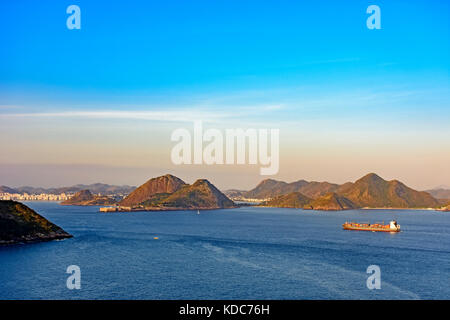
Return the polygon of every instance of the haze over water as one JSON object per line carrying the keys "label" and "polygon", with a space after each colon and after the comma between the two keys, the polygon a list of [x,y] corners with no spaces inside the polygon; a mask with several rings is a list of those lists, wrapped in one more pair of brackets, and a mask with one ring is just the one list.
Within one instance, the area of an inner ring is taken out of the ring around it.
{"label": "haze over water", "polygon": [[[0,248],[0,299],[450,299],[449,277],[450,271],[450,223],[447,213],[417,210],[358,210],[342,212],[321,212],[274,208],[244,208],[224,210],[204,211],[199,215],[194,211],[166,212],[143,212],[112,214],[100,214],[97,207],[77,207],[61,206],[56,203],[30,202],[27,205],[74,235],[73,239]],[[398,234],[344,231],[340,225],[347,220],[366,221],[388,221],[392,218],[398,219],[404,231]],[[66,268],[73,263],[81,268],[81,290],[66,289]],[[381,290],[368,290],[366,268],[373,263],[381,267]]]}

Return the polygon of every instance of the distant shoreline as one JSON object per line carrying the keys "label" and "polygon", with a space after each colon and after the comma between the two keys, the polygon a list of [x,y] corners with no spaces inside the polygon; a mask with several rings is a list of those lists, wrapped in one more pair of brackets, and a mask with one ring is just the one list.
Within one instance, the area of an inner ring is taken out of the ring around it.
{"label": "distant shoreline", "polygon": [[446,211],[439,208],[404,208],[384,207],[378,207],[374,208],[368,207],[356,208],[337,210],[325,210],[305,208],[285,207],[274,206],[254,205],[253,207],[271,208],[298,209],[308,211],[312,211],[310,210],[317,211],[340,211],[361,210],[411,210],[432,211]]}

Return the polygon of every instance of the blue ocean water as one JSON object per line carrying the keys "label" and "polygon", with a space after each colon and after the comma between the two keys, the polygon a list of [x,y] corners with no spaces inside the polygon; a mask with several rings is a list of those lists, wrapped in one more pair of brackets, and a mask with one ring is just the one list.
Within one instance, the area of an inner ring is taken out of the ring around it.
{"label": "blue ocean water", "polygon": [[[199,216],[196,211],[116,213],[100,214],[97,207],[61,206],[57,203],[27,202],[28,206],[74,235],[73,239],[0,248],[0,299],[450,299],[450,214],[441,212],[414,210],[358,210],[339,212],[323,212],[286,209],[245,207],[237,209],[202,211]],[[364,221],[387,221],[396,218],[404,231],[397,234],[349,231],[342,230],[341,224],[347,220]],[[81,270],[81,290],[69,290],[66,286],[68,265],[78,265]],[[366,272],[368,265],[378,265],[381,270],[381,290],[369,290],[365,284],[369,276]]]}

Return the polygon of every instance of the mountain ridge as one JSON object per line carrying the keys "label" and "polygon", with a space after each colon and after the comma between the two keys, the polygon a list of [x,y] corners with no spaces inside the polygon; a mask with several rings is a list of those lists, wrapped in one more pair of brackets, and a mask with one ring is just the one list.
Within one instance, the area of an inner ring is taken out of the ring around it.
{"label": "mountain ridge", "polygon": [[450,189],[440,188],[434,188],[436,189],[425,190],[423,191],[432,195],[434,198],[439,199],[450,200]]}
{"label": "mountain ridge", "polygon": [[30,194],[40,194],[44,193],[49,194],[74,193],[78,192],[82,190],[89,190],[94,193],[104,195],[123,194],[127,194],[131,192],[135,189],[135,186],[121,185],[112,185],[101,183],[88,184],[90,185],[82,184],[78,184],[68,187],[55,187],[49,188],[37,187],[25,186],[10,188],[12,187],[2,186],[0,188],[0,192],[3,192],[3,188],[7,188],[13,191],[7,193]]}
{"label": "mountain ridge", "polygon": [[[369,173],[354,182],[349,182],[339,185],[326,182],[309,182],[305,183],[296,191],[316,201],[312,201],[307,205],[323,208],[320,210],[334,210],[339,207],[342,209],[359,208],[438,208],[443,202],[432,197],[429,193],[415,190],[396,180],[387,181],[374,173]],[[276,206],[289,207],[289,198],[291,202],[290,207],[297,207],[297,201],[295,196],[289,192],[281,195],[278,193],[290,190],[286,185],[296,186],[293,184],[288,184],[281,181],[272,180],[269,185],[266,183],[261,183],[247,193],[255,196],[262,194],[271,200],[264,202],[265,206],[269,204]],[[271,191],[267,186],[276,186],[275,190]],[[302,189],[308,192],[302,193]]]}

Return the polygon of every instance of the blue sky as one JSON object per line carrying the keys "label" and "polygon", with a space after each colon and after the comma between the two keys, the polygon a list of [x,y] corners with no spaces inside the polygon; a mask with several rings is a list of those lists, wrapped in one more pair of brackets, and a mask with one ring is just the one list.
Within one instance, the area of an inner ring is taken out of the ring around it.
{"label": "blue sky", "polygon": [[[107,130],[108,126],[117,126],[130,139],[149,131],[135,132],[137,126],[151,126],[162,136],[177,126],[166,122],[203,118],[224,126],[231,124],[284,127],[286,133],[286,149],[291,149],[300,138],[321,124],[322,139],[313,143],[331,151],[336,143],[326,145],[331,137],[340,137],[340,141],[351,141],[354,154],[366,152],[354,137],[364,132],[371,150],[386,151],[379,146],[394,141],[411,146],[404,153],[404,159],[418,158],[414,150],[423,149],[424,154],[438,155],[441,161],[450,160],[448,151],[434,152],[448,148],[450,110],[449,69],[450,36],[449,3],[442,1],[116,1],[18,1],[0,2],[0,133],[13,141],[5,153],[0,156],[0,165],[23,164],[107,165],[136,167],[145,165],[139,162],[105,161],[85,155],[89,134],[110,136],[117,143],[110,146],[119,149],[126,147],[124,139]],[[429,172],[423,174],[434,178],[422,183],[423,177],[417,175],[418,167],[427,166],[444,169],[444,164],[434,158],[418,162],[407,171],[401,172],[401,177],[422,188],[450,182],[450,173],[444,176]],[[320,167],[301,170],[288,169],[280,178],[292,177],[325,179],[331,168]],[[398,171],[374,163],[363,168],[330,177],[339,182],[356,177],[365,170],[377,169],[389,176]],[[371,3],[381,7],[381,30],[368,30],[366,9]],[[81,7],[81,30],[68,30],[66,9],[72,3]],[[69,164],[50,151],[63,147],[63,141],[79,151]],[[38,160],[29,162],[25,148],[36,154],[36,145],[48,151]],[[13,176],[6,179],[9,184],[26,183],[26,177]],[[151,164],[164,171],[165,159],[161,154],[161,159]],[[150,138],[146,145],[162,147]],[[122,177],[118,182],[139,183]],[[292,153],[286,152],[287,162],[294,157]],[[54,179],[52,183],[71,183]],[[94,179],[106,180],[106,175]],[[313,148],[311,141],[304,146]]]}

